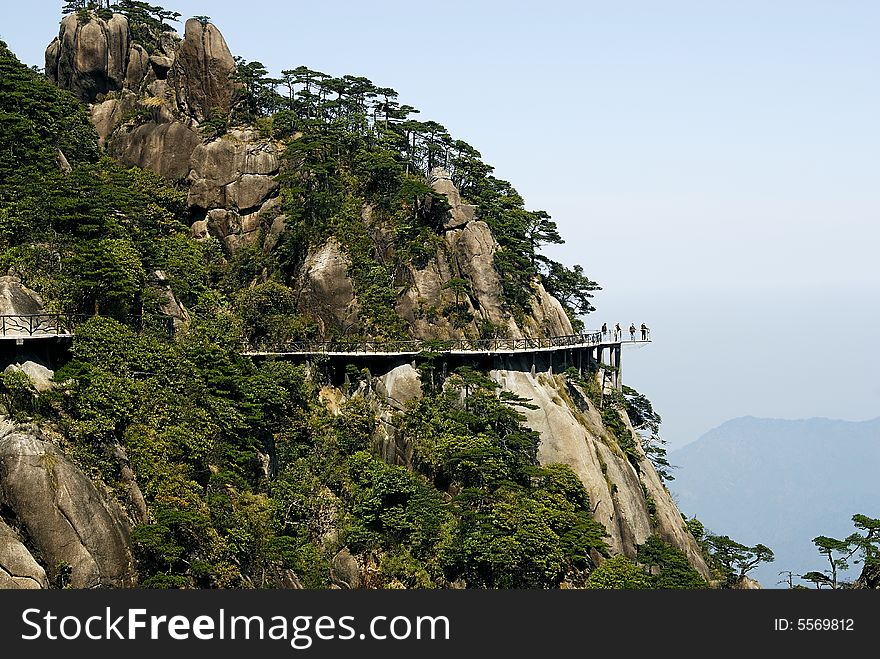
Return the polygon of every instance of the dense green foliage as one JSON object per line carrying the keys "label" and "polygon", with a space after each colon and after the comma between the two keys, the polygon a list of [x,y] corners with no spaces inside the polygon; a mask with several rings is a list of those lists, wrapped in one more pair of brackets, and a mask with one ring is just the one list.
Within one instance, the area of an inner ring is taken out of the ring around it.
{"label": "dense green foliage", "polygon": [[636,559],[641,564],[649,569],[651,576],[651,587],[659,589],[702,589],[708,587],[708,583],[690,564],[682,551],[670,545],[657,536],[651,536],[644,544],[639,546]]}
{"label": "dense green foliage", "polygon": [[[355,77],[335,78],[301,67],[274,81],[259,63],[238,62],[242,95],[229,116],[208,128],[222,133],[225,121],[247,120],[287,145],[281,192],[289,226],[275,252],[249,247],[228,255],[216,240],[190,241],[184,191],[153,174],[102,158],[84,108],[0,48],[0,267],[13,270],[55,310],[92,316],[78,327],[69,360],[56,372],[56,388],[39,395],[23,372],[4,373],[0,386],[3,408],[18,421],[32,419],[60,431],[66,453],[93,478],[106,484],[129,511],[139,583],[147,588],[274,587],[297,580],[306,587],[328,587],[335,578],[332,561],[343,548],[356,556],[371,587],[545,588],[588,585],[597,556],[607,556],[606,529],[594,519],[587,490],[569,467],[537,464],[538,435],[522,423],[530,402],[503,391],[481,372],[463,367],[448,375],[429,352],[419,356],[424,395],[392,418],[397,442],[412,449],[404,464],[391,464],[379,454],[384,422],[369,375],[350,365],[343,398],[334,398],[329,367],[241,357],[242,346],[316,335],[316,320],[299,307],[295,281],[307,248],[333,235],[343,243],[361,310],[360,334],[372,337],[404,338],[409,328],[393,310],[404,266],[422,267],[445,244],[440,235],[449,205],[425,181],[432,168],[443,165],[493,229],[501,244],[498,261],[511,314],[524,314],[537,279],[568,303],[571,314],[588,312],[591,283],[578,268],[569,271],[539,254],[540,245],[562,240],[546,213],[529,211],[510,185],[494,178],[473,147],[452,139],[440,124],[412,120],[413,108],[398,104],[396,92]],[[654,542],[638,560],[653,572],[597,575],[591,583],[666,586],[696,583],[673,549]],[[155,39],[178,15],[142,2],[121,2],[113,6]],[[446,285],[456,302],[440,311],[466,327],[469,281],[454,275]],[[160,307],[170,291],[189,309],[191,320],[169,337]],[[130,494],[132,473],[146,500],[145,512]],[[68,3],[72,11],[107,10],[103,3]]]}
{"label": "dense green foliage", "polygon": [[[98,160],[97,137],[86,113],[75,97],[47,83],[43,77],[17,61],[4,43],[0,42],[0,203],[6,203],[22,194],[24,188],[35,188],[41,177],[58,170],[59,149],[72,164],[93,163]],[[0,218],[6,225],[8,217],[4,214]]]}
{"label": "dense green foliage", "polygon": [[[414,120],[417,109],[399,103],[397,91],[377,86],[366,78],[353,76],[334,77],[302,66],[282,71],[280,78],[271,78],[263,63],[236,60],[240,95],[227,121],[251,121],[276,140],[296,136],[286,150],[287,167],[281,181],[286,214],[291,220],[284,265],[289,273],[298,267],[306,246],[334,235],[342,239],[352,262],[352,276],[366,316],[365,334],[398,337],[405,329],[392,323],[396,314],[388,313],[398,288],[407,284],[402,265],[421,267],[443,244],[441,237],[447,207],[445,198],[435,193],[424,181],[435,167],[447,168],[463,197],[478,205],[478,216],[489,224],[502,247],[495,257],[508,310],[518,317],[530,310],[533,281],[538,279],[562,301],[576,325],[581,328],[577,315],[594,310],[588,301],[598,286],[586,277],[579,265],[570,269],[539,254],[542,244],[563,242],[555,225],[545,211],[526,211],[523,200],[508,182],[495,179],[475,148],[452,137],[438,122]],[[389,244],[377,244],[365,233],[366,225],[383,228],[393,239]],[[212,125],[211,131],[222,132],[226,126]]]}
{"label": "dense green foliage", "polygon": [[[75,313],[105,313],[121,319],[157,311],[149,272],[163,268],[177,282],[187,282],[179,288],[191,304],[205,285],[207,272],[199,245],[183,239],[188,231],[183,221],[185,193],[171,188],[160,176],[141,170],[125,170],[108,158],[98,158],[97,138],[84,110],[72,96],[55,88],[37,74],[23,66],[2,46],[0,53],[0,125],[0,245],[0,269],[14,269],[27,284],[39,292],[54,310]],[[59,153],[63,153],[72,168],[69,172],[58,166]]]}
{"label": "dense green foliage", "polygon": [[615,590],[635,590],[651,588],[651,577],[633,561],[622,555],[616,555],[603,562],[600,566],[591,573],[585,585],[586,589]]}
{"label": "dense green foliage", "polygon": [[[387,464],[371,451],[377,420],[372,399],[356,393],[335,418],[318,402],[317,384],[306,367],[271,361],[258,365],[238,355],[235,342],[218,343],[217,335],[228,330],[222,317],[201,321],[175,341],[147,332],[136,333],[112,319],[94,318],[79,328],[70,361],[56,376],[65,385],[41,401],[71,444],[70,452],[94,477],[116,484],[125,465],[132,466],[149,505],[151,520],[134,528],[133,535],[142,582],[147,587],[256,587],[277,584],[289,569],[314,588],[329,585],[329,558],[343,546],[360,555],[377,557],[374,586],[441,587],[460,581],[471,587],[554,587],[563,581],[582,584],[592,566],[591,551],[605,552],[605,529],[591,518],[588,494],[570,469],[560,465],[536,466],[537,435],[523,427],[516,407],[526,402],[495,395],[495,386],[478,373],[465,370],[400,415],[403,434],[415,443],[414,469]],[[17,389],[3,381],[9,395],[29,395]]]}

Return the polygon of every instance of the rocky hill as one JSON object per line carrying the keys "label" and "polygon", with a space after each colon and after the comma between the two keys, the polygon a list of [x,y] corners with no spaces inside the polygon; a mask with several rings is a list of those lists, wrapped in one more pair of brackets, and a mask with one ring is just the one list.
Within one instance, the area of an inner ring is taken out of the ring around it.
{"label": "rocky hill", "polygon": [[[0,440],[0,561],[7,586],[292,587],[606,587],[630,583],[601,572],[608,556],[624,555],[645,582],[695,588],[713,577],[706,558],[644,451],[619,392],[604,388],[603,364],[567,373],[515,361],[447,369],[440,353],[370,365],[252,361],[240,355],[245,347],[280,345],[293,340],[567,336],[577,329],[595,286],[578,267],[569,269],[540,255],[540,244],[561,240],[547,214],[527,210],[511,184],[495,179],[474,148],[450,137],[438,123],[413,121],[393,91],[353,76],[336,78],[302,67],[285,72],[290,94],[286,99],[259,64],[234,59],[220,31],[205,19],[188,19],[182,36],[138,14],[102,11],[67,15],[46,54],[46,77],[62,91],[51,91],[5,52],[8,93],[44,94],[46,111],[70,114],[77,137],[40,134],[33,138],[58,145],[39,152],[26,178],[17,159],[1,165],[16,173],[0,193],[0,213],[9,218],[2,257],[51,309],[100,314],[82,326],[49,391],[40,393],[19,376],[4,379],[5,408],[19,423]],[[33,217],[37,200],[51,211],[51,227]],[[178,331],[172,339],[155,329],[170,315]],[[90,133],[75,118],[85,113],[95,130]],[[130,317],[144,319],[133,332]]]}

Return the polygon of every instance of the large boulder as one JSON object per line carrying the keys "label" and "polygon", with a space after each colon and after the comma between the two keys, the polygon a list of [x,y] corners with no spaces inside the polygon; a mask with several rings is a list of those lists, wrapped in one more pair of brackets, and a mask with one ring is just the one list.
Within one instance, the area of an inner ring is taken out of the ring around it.
{"label": "large boulder", "polygon": [[287,219],[286,215],[280,214],[275,216],[266,231],[264,239],[263,248],[264,252],[269,253],[275,248],[286,228],[286,223]]}
{"label": "large boulder", "polygon": [[107,146],[109,153],[117,158],[124,164],[149,169],[171,180],[184,179],[190,171],[190,157],[202,140],[201,136],[188,126],[180,122],[162,123],[149,122],[136,127],[131,130],[120,130],[115,133]]}
{"label": "large boulder", "polygon": [[126,80],[126,72],[130,49],[129,25],[127,17],[116,13],[107,21],[91,13],[88,21],[81,21],[76,12],[62,19],[59,36],[47,47],[45,67],[47,75],[62,88],[69,90],[86,103],[94,102],[98,95],[121,90]]}
{"label": "large boulder", "polygon": [[46,571],[39,565],[22,541],[19,535],[0,518],[0,589],[42,589],[47,587]]}
{"label": "large boulder", "polygon": [[175,331],[190,324],[191,318],[187,309],[174,293],[172,289],[166,273],[161,270],[153,270],[153,277],[155,281],[159,307],[160,312],[165,316],[171,319]]}
{"label": "large boulder", "polygon": [[362,583],[361,573],[362,569],[357,560],[346,547],[339,551],[332,559],[330,575],[332,583],[340,588],[353,590],[361,587]]}
{"label": "large boulder", "polygon": [[404,410],[409,402],[422,396],[420,373],[411,364],[407,363],[394,368],[377,378],[376,392],[384,398],[394,409]]}
{"label": "large boulder", "polygon": [[311,250],[305,260],[302,270],[301,281],[300,308],[309,310],[322,325],[322,333],[327,336],[331,327],[343,335],[358,324],[359,308],[355,300],[353,285],[348,274],[350,262],[336,238],[332,238],[318,248]]}
{"label": "large boulder", "polygon": [[40,314],[44,312],[43,302],[39,294],[23,285],[19,277],[12,275],[0,276],[0,315],[25,315]]}
{"label": "large boulder", "polygon": [[50,581],[54,581],[69,568],[69,584],[75,588],[112,587],[133,587],[136,580],[126,518],[118,505],[102,492],[50,442],[42,440],[36,428],[28,426],[11,426],[6,424],[0,433],[0,510],[10,512],[27,538],[32,555],[39,557]]}
{"label": "large boulder", "polygon": [[410,402],[422,396],[421,376],[412,363],[406,363],[395,367],[372,380],[375,393],[379,396],[382,403],[379,407],[379,424],[372,438],[373,447],[387,463],[412,467],[414,444],[398,431],[398,412],[406,409]]}
{"label": "large boulder", "polygon": [[137,109],[139,102],[138,96],[132,92],[125,90],[120,93],[119,98],[111,98],[99,103],[95,103],[91,108],[90,119],[98,134],[100,146],[104,146],[111,135],[125,120],[127,116]]}
{"label": "large boulder", "polygon": [[272,245],[268,248],[264,247],[265,251],[271,250],[284,228],[284,216],[280,214],[280,200],[276,197],[263,202],[256,210],[243,213],[236,209],[230,210],[219,208],[208,211],[206,219],[194,222],[190,229],[193,238],[201,240],[211,235],[221,240],[231,254],[243,247],[256,244],[260,236],[260,230],[266,230],[265,244]]}
{"label": "large boulder", "polygon": [[188,195],[188,205],[196,211],[205,213],[204,220],[198,219],[192,228],[193,237],[203,238],[209,233],[222,241],[231,254],[244,246],[255,244],[259,238],[261,229],[266,230],[268,240],[265,244],[271,250],[284,228],[284,219],[276,224],[275,219],[281,214],[280,203],[276,196],[279,185],[276,177],[280,169],[280,158],[282,147],[279,143],[263,138],[253,130],[232,130],[222,137],[199,145],[193,151],[188,179],[191,183]]}
{"label": "large boulder", "polygon": [[231,79],[236,67],[235,61],[222,34],[213,24],[191,19],[186,22],[184,39],[180,44],[167,78],[176,91],[180,111],[200,122],[213,117],[217,112],[224,113],[230,110],[236,91],[236,83]]}
{"label": "large boulder", "polygon": [[140,88],[144,80],[150,72],[150,56],[144,47],[139,44],[133,43],[130,48],[125,81],[124,85],[126,89],[134,91]]}
{"label": "large boulder", "polygon": [[37,393],[42,393],[51,390],[56,386],[52,379],[55,373],[43,364],[32,360],[27,360],[20,363],[16,362],[7,366],[2,372],[6,373],[19,372],[23,373],[27,376]]}
{"label": "large boulder", "polygon": [[280,167],[280,148],[271,141],[260,138],[258,134],[249,130],[233,130],[219,139],[197,146],[192,153],[190,179],[192,183],[188,196],[188,205],[207,210],[217,208],[244,210],[255,208],[276,191],[278,185],[274,178]]}
{"label": "large boulder", "polygon": [[439,167],[431,170],[429,181],[435,192],[446,196],[450,209],[444,224],[445,229],[459,228],[474,220],[476,208],[474,205],[462,203],[460,194],[448,171]]}

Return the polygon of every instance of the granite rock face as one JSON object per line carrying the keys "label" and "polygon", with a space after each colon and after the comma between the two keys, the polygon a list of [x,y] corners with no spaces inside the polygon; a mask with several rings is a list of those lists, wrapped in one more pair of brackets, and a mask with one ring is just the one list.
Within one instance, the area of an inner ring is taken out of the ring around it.
{"label": "granite rock face", "polygon": [[19,277],[15,275],[0,276],[0,315],[25,315],[40,314],[44,312],[43,302],[39,294],[23,285]]}
{"label": "granite rock face", "polygon": [[236,63],[221,32],[213,25],[194,19],[186,21],[183,40],[171,31],[156,35],[150,52],[134,40],[126,18],[118,14],[106,21],[92,13],[88,23],[80,23],[74,14],[64,19],[59,35],[46,50],[47,74],[61,87],[76,93],[83,101],[91,104],[90,116],[99,136],[99,144],[125,165],[149,169],[172,181],[187,180],[190,185],[188,202],[194,217],[193,236],[200,239],[212,235],[221,240],[230,253],[262,240],[266,251],[273,249],[285,227],[276,199],[282,146],[248,129],[233,129],[218,138],[205,135],[202,123],[229,112],[239,90],[233,78]]}
{"label": "granite rock face", "polygon": [[348,273],[350,262],[336,239],[332,238],[318,248],[311,250],[307,256],[301,270],[300,295],[300,308],[308,308],[321,326],[322,333],[327,335],[331,327],[346,329],[358,326],[359,307],[355,299],[353,285]]}
{"label": "granite rock face", "polygon": [[22,542],[20,536],[0,518],[0,589],[45,589],[48,585],[45,571],[37,562]]}
{"label": "granite rock face", "polygon": [[460,194],[449,173],[444,168],[435,168],[430,173],[429,182],[434,191],[447,197],[450,208],[447,219],[444,223],[445,229],[451,229],[463,227],[476,218],[476,209],[474,205],[462,203]]}
{"label": "granite rock face", "polygon": [[[488,224],[476,217],[473,205],[463,204],[459,193],[446,171],[434,169],[432,180],[434,191],[447,196],[449,211],[441,242],[432,256],[419,263],[402,266],[405,270],[400,279],[407,283],[399,289],[395,310],[407,322],[413,336],[423,339],[454,339],[484,335],[488,327],[495,335],[516,338],[569,335],[573,333],[571,322],[558,300],[551,296],[537,279],[532,284],[532,309],[517,322],[504,304],[501,279],[494,259],[500,247]],[[351,321],[347,311],[353,300],[347,296],[323,295],[312,287],[310,294],[322,311],[323,327],[332,327],[338,332],[344,329],[340,324],[333,324],[333,319]],[[466,291],[457,293],[447,284],[454,279],[464,280]],[[383,242],[379,228],[369,226],[377,243]],[[350,287],[357,303],[356,292],[348,279],[342,286],[347,291]],[[364,208],[364,222],[370,226],[369,208]],[[337,241],[332,251],[342,250]]]}
{"label": "granite rock face", "polygon": [[115,14],[107,21],[92,14],[88,22],[81,22],[76,14],[71,14],[62,19],[59,35],[47,48],[45,60],[46,75],[61,87],[70,91],[87,104],[94,102],[99,95],[121,90],[125,84],[130,41],[128,18],[120,14]]}
{"label": "granite rock face", "polygon": [[[653,466],[638,448],[641,457],[635,465],[624,455],[602,422],[601,414],[575,385],[549,373],[532,374],[526,369],[491,371],[491,377],[503,388],[531,401],[538,408],[523,410],[527,425],[541,435],[537,458],[541,464],[560,463],[570,466],[588,490],[591,503],[595,508],[594,518],[605,526],[610,535],[608,542],[613,552],[633,558],[638,545],[654,534],[684,552],[692,566],[708,579],[710,574],[699,547],[684,525],[681,515],[669,493],[663,486]],[[648,510],[647,497],[653,501],[653,510]],[[624,414],[622,420],[632,430]]]}
{"label": "granite rock face", "polygon": [[116,131],[108,145],[108,152],[125,164],[151,170],[171,180],[186,178],[190,171],[190,160],[192,152],[201,142],[201,136],[185,124],[180,122],[161,123],[149,122],[127,130]]}
{"label": "granite rock face", "polygon": [[[23,530],[19,537],[26,537],[28,553],[43,569],[49,581],[54,583],[69,567],[69,584],[75,588],[114,587],[132,587],[137,583],[130,544],[128,523],[120,507],[101,491],[50,442],[43,440],[35,427],[4,423],[0,433],[0,509],[5,517],[11,515],[17,528]],[[18,571],[31,576],[43,586],[38,573],[8,533],[0,541],[0,556],[17,556]]]}
{"label": "granite rock face", "polygon": [[183,178],[189,173],[189,156],[201,137],[193,133],[194,123],[191,118],[177,110],[177,98],[166,82],[168,67],[175,59],[180,40],[173,32],[157,35],[152,56],[141,44],[134,42],[128,19],[123,14],[115,14],[106,21],[92,12],[87,22],[82,22],[75,13],[63,19],[58,37],[48,46],[46,53],[46,73],[59,87],[69,90],[90,105],[91,120],[99,135],[99,144],[124,163],[151,169],[171,179]]}
{"label": "granite rock face", "polygon": [[188,196],[188,205],[204,209],[221,208],[244,210],[258,206],[278,187],[272,178],[280,171],[279,148],[269,141],[260,138],[253,130],[233,130],[221,138],[196,146],[191,157],[191,185]]}
{"label": "granite rock face", "polygon": [[[208,232],[222,241],[232,254],[243,246],[255,244],[260,236],[260,230],[264,230],[267,238],[274,236],[268,247],[273,247],[284,228],[283,221],[275,222],[281,213],[277,192],[278,188],[277,175],[280,169],[281,145],[258,135],[254,130],[233,130],[220,138],[197,146],[193,151],[190,163],[188,204],[196,215],[204,213],[206,225]],[[193,236],[201,234],[202,228],[193,224]]]}
{"label": "granite rock face", "polygon": [[218,112],[223,113],[230,109],[236,91],[235,84],[231,77],[236,67],[234,59],[222,34],[213,24],[191,19],[186,22],[184,36],[172,64],[167,60],[161,64],[169,69],[168,78],[177,95],[178,105],[181,112],[201,122],[211,118]]}
{"label": "granite rock face", "polygon": [[20,363],[15,363],[11,364],[4,369],[3,373],[16,372],[20,372],[25,374],[31,382],[35,392],[42,393],[55,388],[55,384],[52,380],[55,372],[43,364],[32,360],[26,360]]}

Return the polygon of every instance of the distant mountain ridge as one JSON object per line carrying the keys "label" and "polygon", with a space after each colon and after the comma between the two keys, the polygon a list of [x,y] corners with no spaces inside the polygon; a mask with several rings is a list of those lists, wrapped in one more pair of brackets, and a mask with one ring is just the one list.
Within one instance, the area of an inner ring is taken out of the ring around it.
{"label": "distant mountain ridge", "polygon": [[[670,462],[678,467],[669,486],[682,512],[689,517],[696,516],[710,530],[750,545],[760,542],[770,547],[776,553],[776,562],[758,567],[753,575],[766,587],[776,587],[782,570],[790,570],[798,574],[826,568],[811,541],[818,535],[844,537],[853,532],[851,516],[858,512],[875,517],[880,515],[880,490],[876,483],[877,466],[880,462],[880,418],[858,422],[818,418],[791,420],[742,417],[728,421],[706,433],[696,441],[669,454]],[[861,567],[855,566],[842,576],[847,580],[855,580]]]}

